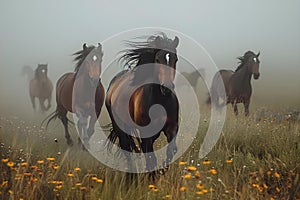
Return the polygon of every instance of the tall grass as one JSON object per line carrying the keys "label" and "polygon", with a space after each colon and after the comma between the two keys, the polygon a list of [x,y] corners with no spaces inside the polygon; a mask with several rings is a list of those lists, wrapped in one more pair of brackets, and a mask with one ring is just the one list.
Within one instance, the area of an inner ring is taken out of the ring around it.
{"label": "tall grass", "polygon": [[[53,128],[52,133],[41,130],[36,122],[15,117],[0,117],[0,127],[1,157],[0,166],[0,198],[5,199],[132,199],[136,200],[153,199],[300,199],[300,137],[299,122],[282,121],[278,122],[267,120],[257,121],[254,114],[248,118],[242,116],[234,117],[229,109],[221,136],[218,142],[211,152],[203,160],[198,158],[199,148],[203,140],[208,124],[205,119],[209,118],[209,114],[201,119],[199,133],[187,152],[172,164],[166,174],[159,176],[156,181],[150,181],[146,174],[138,174],[129,179],[127,174],[106,167],[77,145],[70,148],[66,145],[62,127]],[[158,145],[164,142],[157,142]],[[73,133],[73,138],[77,137]]]}

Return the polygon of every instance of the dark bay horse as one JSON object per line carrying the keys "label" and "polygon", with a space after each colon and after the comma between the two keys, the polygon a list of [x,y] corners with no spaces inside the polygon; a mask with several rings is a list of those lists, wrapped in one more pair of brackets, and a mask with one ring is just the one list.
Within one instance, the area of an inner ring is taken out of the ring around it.
{"label": "dark bay horse", "polygon": [[[146,163],[146,171],[149,171],[152,178],[156,173],[157,165],[157,160],[154,151],[153,144],[163,131],[168,143],[167,150],[167,156],[164,165],[168,166],[177,150],[176,142],[176,138],[178,130],[178,121],[179,103],[176,95],[174,91],[174,81],[176,69],[177,57],[177,53],[176,49],[179,43],[178,36],[173,40],[168,38],[165,34],[161,34],[150,36],[146,42],[128,42],[130,47],[120,59],[129,65],[129,69],[123,71],[116,75],[110,83],[105,101],[108,112],[112,122],[112,130],[108,138],[114,144],[118,138],[120,147],[125,153],[126,162],[131,162],[130,152],[140,152],[140,148],[145,155]],[[163,107],[166,113],[156,112],[151,112],[152,106],[158,104]]]}
{"label": "dark bay horse", "polygon": [[[48,71],[48,65],[46,64],[38,64],[38,66],[34,72],[31,68],[32,67],[27,66],[23,67],[22,72],[23,75],[27,74],[28,78],[33,77],[29,82],[29,93],[32,105],[34,110],[36,109],[35,98],[39,99],[40,108],[42,112],[48,111],[51,106],[51,98],[53,89],[53,85],[51,81],[48,77],[47,75]],[[46,108],[45,104],[45,100],[46,99],[48,104]]]}
{"label": "dark bay horse", "polygon": [[[212,97],[217,105],[215,105],[219,107],[228,103],[231,103],[234,109],[235,115],[238,115],[238,111],[237,106],[238,103],[243,103],[245,110],[245,116],[249,116],[249,110],[250,100],[252,92],[251,79],[253,74],[254,79],[258,79],[260,75],[259,71],[259,67],[260,61],[258,58],[261,53],[255,54],[251,51],[247,51],[244,55],[238,58],[240,60],[240,64],[235,71],[229,70],[221,70],[217,73],[215,75],[213,79],[211,88],[210,92]],[[223,84],[224,82],[225,94],[222,90],[222,88],[217,84],[222,78]],[[219,101],[220,97],[223,101],[220,105]]]}
{"label": "dark bay horse", "polygon": [[[57,105],[56,110],[50,117],[47,123],[48,127],[49,122],[57,117],[62,121],[65,129],[65,135],[68,145],[72,145],[73,143],[68,130],[68,122],[67,113],[70,112],[75,113],[79,120],[78,119],[77,127],[80,135],[86,148],[90,148],[88,142],[94,131],[94,127],[100,113],[104,100],[105,92],[100,78],[101,72],[101,66],[103,53],[101,44],[98,44],[98,47],[92,46],[87,47],[84,43],[83,49],[73,54],[77,57],[73,60],[78,62],[76,63],[75,72],[66,73],[59,78],[56,85],[56,101]],[[88,121],[89,116],[90,117],[89,124]]]}

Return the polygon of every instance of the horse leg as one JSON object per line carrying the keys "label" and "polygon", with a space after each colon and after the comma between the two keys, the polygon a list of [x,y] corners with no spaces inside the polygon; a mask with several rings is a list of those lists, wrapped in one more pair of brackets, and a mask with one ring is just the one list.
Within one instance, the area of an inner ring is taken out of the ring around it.
{"label": "horse leg", "polygon": [[235,99],[232,103],[234,111],[234,113],[237,117],[238,113],[237,102]]}
{"label": "horse leg", "polygon": [[34,96],[30,96],[33,109],[36,110],[35,97]]}
{"label": "horse leg", "polygon": [[168,168],[168,166],[172,160],[177,151],[176,138],[178,130],[178,125],[177,123],[175,124],[169,125],[165,128],[164,133],[167,138],[168,145],[167,148],[167,158],[165,163],[165,167]]}
{"label": "horse leg", "polygon": [[67,110],[63,109],[65,108],[60,108],[59,111],[59,115],[58,113],[59,118],[62,122],[64,126],[65,132],[65,137],[67,141],[67,144],[70,146],[74,145],[73,144],[73,142],[70,136],[68,129],[68,125]]}
{"label": "horse leg", "polygon": [[[79,137],[80,137],[78,140],[83,146],[82,145],[83,150],[85,146],[88,150],[90,146],[89,145],[88,141],[89,139],[87,135],[87,121],[88,121],[87,117],[80,114],[78,114],[79,119],[77,123],[77,127],[79,132]],[[80,138],[83,140],[83,142],[82,144]]]}
{"label": "horse leg", "polygon": [[245,112],[245,116],[249,116],[249,110],[250,100],[245,100],[244,103]]}
{"label": "horse leg", "polygon": [[47,102],[48,104],[46,110],[49,110],[51,106],[51,97],[49,97],[48,99],[47,97]]}
{"label": "horse leg", "polygon": [[[141,148],[144,154],[145,154],[146,164],[146,170],[150,172],[154,170],[157,165],[157,161],[156,157],[154,153],[153,144],[154,143],[153,138],[142,138]],[[152,173],[149,175],[153,175],[156,173]]]}
{"label": "horse leg", "polygon": [[46,100],[39,98],[39,102],[41,111],[44,112],[46,111],[46,106],[45,108],[44,101]]}

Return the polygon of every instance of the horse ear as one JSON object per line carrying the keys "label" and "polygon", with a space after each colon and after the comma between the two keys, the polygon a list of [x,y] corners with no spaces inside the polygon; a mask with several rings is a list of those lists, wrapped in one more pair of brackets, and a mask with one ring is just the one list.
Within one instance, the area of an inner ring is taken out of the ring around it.
{"label": "horse ear", "polygon": [[87,47],[85,42],[83,45],[83,49],[84,51]]}
{"label": "horse ear", "polygon": [[172,45],[175,49],[178,45],[179,43],[179,39],[176,35],[173,41]]}
{"label": "horse ear", "polygon": [[98,43],[98,49],[99,47],[102,51],[102,47],[101,43]]}
{"label": "horse ear", "polygon": [[260,53],[260,52],[255,56],[259,57]]}

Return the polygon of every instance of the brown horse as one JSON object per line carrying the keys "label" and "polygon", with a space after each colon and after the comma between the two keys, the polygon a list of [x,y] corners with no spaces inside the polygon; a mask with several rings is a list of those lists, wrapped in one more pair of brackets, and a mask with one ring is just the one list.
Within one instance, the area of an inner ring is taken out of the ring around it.
{"label": "brown horse", "polygon": [[[254,79],[258,79],[260,75],[259,70],[259,66],[260,62],[258,58],[260,54],[259,52],[256,56],[252,51],[247,51],[244,56],[237,58],[240,60],[240,64],[235,71],[229,70],[221,70],[217,73],[215,75],[212,82],[212,86],[210,91],[210,95],[217,107],[223,106],[228,103],[231,103],[234,109],[234,113],[238,116],[238,112],[237,105],[239,103],[243,103],[245,110],[245,116],[249,116],[249,110],[250,100],[252,92],[251,79],[253,73]],[[219,81],[223,81],[225,87],[221,87],[217,84],[221,82]],[[223,103],[219,103],[220,97],[223,101]],[[207,102],[210,102],[210,98],[209,98]]]}
{"label": "brown horse", "polygon": [[[39,98],[40,110],[43,112],[48,111],[51,106],[51,98],[53,89],[53,85],[51,81],[48,77],[47,75],[48,69],[48,65],[46,64],[38,64],[38,66],[35,71],[34,73],[32,69],[28,66],[24,67],[22,71],[23,75],[27,74],[28,78],[29,78],[34,74],[34,77],[30,80],[29,85],[29,93],[32,104],[34,110],[36,109],[35,98]],[[45,100],[46,99],[48,104],[46,108],[45,104]]]}
{"label": "brown horse", "polygon": [[[140,152],[140,148],[145,155],[147,171],[153,171],[157,169],[157,161],[154,153],[153,144],[160,135],[162,130],[167,138],[168,145],[167,148],[167,157],[164,166],[168,166],[177,150],[176,142],[176,138],[178,130],[178,119],[179,105],[177,97],[174,91],[174,82],[177,59],[176,49],[179,42],[178,36],[173,40],[168,38],[164,33],[158,35],[150,36],[146,42],[128,42],[130,47],[120,59],[124,61],[129,65],[129,69],[121,72],[114,77],[110,83],[105,101],[108,112],[112,122],[112,130],[108,138],[113,144],[118,137],[120,147],[125,153],[125,157],[127,162],[133,161],[130,156],[130,152]],[[157,111],[151,112],[152,106],[158,104],[163,107],[165,113]],[[129,162],[127,167],[131,168]],[[154,171],[151,175],[155,175]],[[135,140],[138,140],[137,145]]]}
{"label": "brown horse", "polygon": [[[47,127],[51,120],[57,117],[62,121],[65,129],[65,135],[68,145],[72,145],[73,143],[68,130],[68,123],[67,112],[75,113],[79,120],[77,124],[79,135],[82,139],[85,147],[89,148],[89,144],[88,142],[94,131],[94,127],[100,113],[104,100],[105,92],[100,79],[102,58],[103,54],[101,44],[98,44],[98,47],[92,46],[87,47],[84,43],[83,49],[73,54],[75,57],[74,61],[78,61],[75,68],[75,72],[66,73],[59,78],[56,85],[56,102],[57,104],[56,111],[49,116],[50,117],[47,123]],[[89,124],[88,121],[89,116],[90,117]]]}

